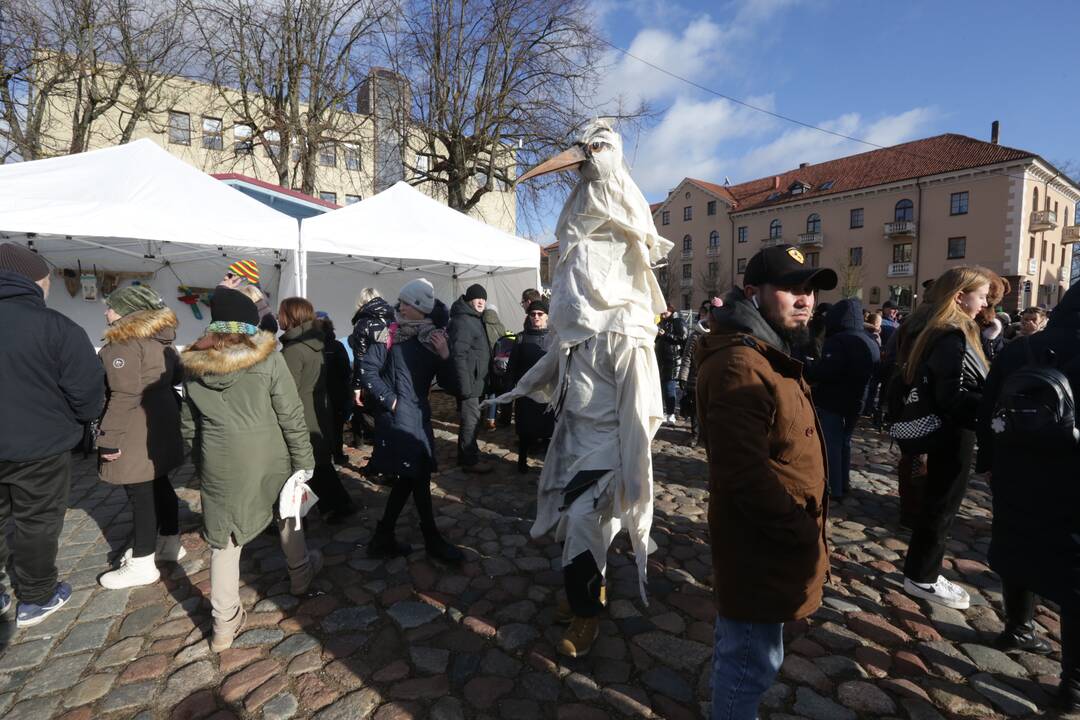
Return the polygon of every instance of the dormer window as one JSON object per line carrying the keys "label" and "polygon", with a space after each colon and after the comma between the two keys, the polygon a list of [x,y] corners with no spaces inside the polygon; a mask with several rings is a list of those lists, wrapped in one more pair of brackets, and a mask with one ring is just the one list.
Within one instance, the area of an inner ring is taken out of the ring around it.
{"label": "dormer window", "polygon": [[797,181],[789,187],[789,191],[791,195],[800,195],[810,189],[809,185],[801,181]]}

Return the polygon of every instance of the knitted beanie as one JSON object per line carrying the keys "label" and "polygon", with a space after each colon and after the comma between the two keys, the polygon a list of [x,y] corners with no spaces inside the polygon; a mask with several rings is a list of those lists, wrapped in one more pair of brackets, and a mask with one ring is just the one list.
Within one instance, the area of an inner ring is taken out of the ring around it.
{"label": "knitted beanie", "polygon": [[23,246],[12,243],[2,243],[0,247],[0,269],[14,272],[22,275],[35,282],[43,279],[49,275],[49,267],[45,260],[36,253]]}
{"label": "knitted beanie", "polygon": [[228,269],[230,272],[247,280],[253,284],[258,284],[260,278],[257,262],[252,259],[242,259],[231,264]]}
{"label": "knitted beanie", "polygon": [[164,308],[165,304],[161,297],[148,285],[133,285],[118,289],[109,295],[106,301],[107,306],[120,315],[125,316],[136,311],[149,310],[156,310]]}
{"label": "knitted beanie", "polygon": [[544,300],[534,300],[529,305],[527,309],[527,313],[538,312],[549,313],[549,306]]}
{"label": "knitted beanie", "polygon": [[478,284],[474,284],[468,287],[464,297],[467,302],[477,299],[482,299],[487,300],[487,294],[485,288]]}
{"label": "knitted beanie", "polygon": [[434,286],[427,280],[420,278],[408,282],[400,290],[398,296],[399,301],[403,302],[419,310],[426,315],[432,312],[435,304]]}
{"label": "knitted beanie", "polygon": [[218,286],[214,291],[210,302],[211,318],[213,322],[236,322],[256,326],[260,323],[260,318],[255,304],[244,294],[238,291]]}

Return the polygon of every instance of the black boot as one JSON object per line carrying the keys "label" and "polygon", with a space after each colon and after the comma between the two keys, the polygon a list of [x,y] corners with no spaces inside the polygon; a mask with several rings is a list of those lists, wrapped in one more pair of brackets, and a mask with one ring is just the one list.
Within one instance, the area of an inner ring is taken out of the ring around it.
{"label": "black boot", "polygon": [[1027,622],[1013,627],[1008,627],[996,638],[994,645],[998,650],[1007,651],[1020,650],[1040,655],[1048,655],[1051,651],[1050,645],[1036,634],[1034,622]]}
{"label": "black boot", "polygon": [[425,544],[425,548],[428,555],[436,559],[449,564],[461,564],[464,560],[464,554],[461,549],[445,540],[436,529],[424,530]]}
{"label": "black boot", "polygon": [[525,474],[529,472],[528,463],[528,452],[529,444],[527,440],[521,439],[519,442],[518,458],[517,469],[520,474]]}
{"label": "black boot", "polygon": [[390,558],[398,556],[405,556],[411,553],[411,546],[405,543],[397,541],[395,537],[393,527],[381,522],[377,524],[376,530],[367,547],[367,554],[369,558]]}
{"label": "black boot", "polygon": [[995,642],[995,647],[1001,651],[1022,650],[1042,655],[1050,654],[1051,649],[1049,644],[1035,634],[1034,614],[1036,603],[1035,595],[1023,586],[1007,578],[1003,578],[1002,595],[1006,618],[1006,626],[1004,632],[999,635]]}

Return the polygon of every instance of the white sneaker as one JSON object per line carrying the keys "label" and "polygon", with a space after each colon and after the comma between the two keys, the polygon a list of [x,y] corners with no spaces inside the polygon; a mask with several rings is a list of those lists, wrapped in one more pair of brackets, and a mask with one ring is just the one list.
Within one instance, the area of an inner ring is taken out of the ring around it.
{"label": "white sneaker", "polygon": [[148,585],[159,580],[160,574],[155,564],[155,555],[149,555],[136,558],[131,555],[130,548],[122,558],[120,568],[103,574],[99,579],[99,584],[106,589],[117,589]]}
{"label": "white sneaker", "polygon": [[936,581],[931,585],[916,583],[905,577],[904,588],[905,592],[914,597],[920,598],[951,608],[961,610],[969,608],[970,604],[970,597],[967,591],[958,585],[939,575]]}
{"label": "white sneaker", "polygon": [[158,562],[178,562],[187,556],[186,550],[183,546],[180,539],[180,535],[158,536],[155,555]]}

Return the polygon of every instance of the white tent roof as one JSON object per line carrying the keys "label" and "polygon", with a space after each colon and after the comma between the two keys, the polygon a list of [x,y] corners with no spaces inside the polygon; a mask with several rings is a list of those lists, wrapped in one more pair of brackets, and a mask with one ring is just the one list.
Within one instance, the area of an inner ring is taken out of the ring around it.
{"label": "white tent roof", "polygon": [[122,255],[124,250],[144,255],[148,242],[269,249],[297,249],[296,221],[248,197],[173,156],[146,138],[129,144],[84,153],[21,163],[0,165],[0,233],[27,233],[68,238],[85,246],[99,240]]}

